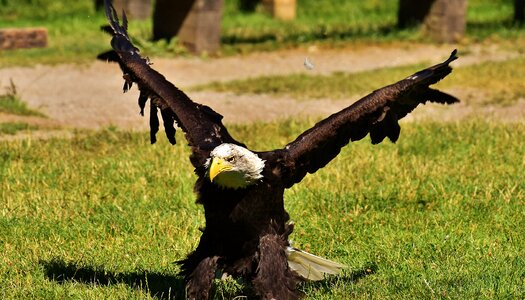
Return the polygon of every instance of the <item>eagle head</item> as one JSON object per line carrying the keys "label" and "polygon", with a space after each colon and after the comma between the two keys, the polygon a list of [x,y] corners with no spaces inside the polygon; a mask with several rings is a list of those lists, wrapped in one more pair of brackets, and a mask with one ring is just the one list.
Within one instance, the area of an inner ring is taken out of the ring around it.
{"label": "eagle head", "polygon": [[221,187],[234,189],[245,188],[257,182],[262,176],[262,172],[265,161],[258,157],[256,154],[245,148],[234,144],[224,143],[213,149],[205,166],[207,170],[207,175],[211,181]]}

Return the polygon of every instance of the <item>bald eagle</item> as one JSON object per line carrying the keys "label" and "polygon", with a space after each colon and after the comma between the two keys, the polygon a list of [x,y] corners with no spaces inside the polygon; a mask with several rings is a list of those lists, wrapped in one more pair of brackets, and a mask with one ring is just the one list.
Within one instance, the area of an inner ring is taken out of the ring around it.
{"label": "bald eagle", "polygon": [[288,238],[294,228],[284,208],[283,197],[285,190],[302,180],[307,173],[314,173],[336,157],[342,148],[350,142],[360,140],[369,134],[373,144],[381,143],[387,136],[393,143],[398,139],[400,132],[398,121],[422,103],[431,102],[446,104],[458,102],[455,97],[429,87],[449,74],[452,70],[448,64],[457,58],[455,49],[446,61],[418,72],[400,81],[377,90],[344,109],[319,122],[281,149],[259,152],[250,150],[242,143],[233,138],[221,121],[222,117],[209,107],[194,102],[184,93],[149,66],[149,60],[140,56],[139,51],[132,43],[127,32],[127,21],[124,13],[122,24],[110,2],[106,0],[106,12],[112,31],[111,44],[124,75],[124,91],[128,91],[135,82],[140,90],[139,103],[142,112],[148,98],[151,106],[150,121],[152,144],[159,126],[158,109],[162,117],[166,134],[171,143],[175,144],[175,124],[182,129],[191,150],[190,160],[194,167],[197,178],[194,190],[199,204],[203,204],[206,223],[197,248],[179,263],[186,282],[187,298],[192,299],[208,299],[212,282],[218,272],[240,277],[252,283],[255,293],[263,299],[298,299],[301,295],[295,287],[300,280],[322,279],[325,274],[336,274],[344,266],[291,247]]}

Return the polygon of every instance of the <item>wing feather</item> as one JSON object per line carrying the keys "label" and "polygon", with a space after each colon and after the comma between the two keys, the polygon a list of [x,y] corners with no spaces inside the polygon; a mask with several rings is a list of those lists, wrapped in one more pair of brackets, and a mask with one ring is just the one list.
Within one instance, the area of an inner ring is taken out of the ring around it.
{"label": "wing feather", "polygon": [[150,138],[151,144],[157,143],[156,142],[156,135],[159,130],[159,126],[158,111],[157,107],[152,100],[151,102],[150,100],[150,119],[149,123],[150,127]]}
{"label": "wing feather", "polygon": [[[142,115],[145,104],[148,99],[155,99],[157,103],[152,103],[150,117],[151,139],[152,143],[156,141],[155,134],[158,130],[159,124],[156,106],[160,107],[165,127],[170,142],[175,142],[173,125],[169,123],[171,118],[184,132],[192,151],[191,161],[196,168],[202,167],[211,150],[222,143],[231,143],[243,145],[232,138],[222,123],[222,116],[206,106],[194,102],[184,93],[171,83],[162,75],[150,67],[149,60],[140,56],[139,49],[134,46],[127,33],[127,20],[124,13],[122,26],[120,23],[116,12],[110,1],[106,0],[105,5],[106,13],[111,29],[112,38],[111,45],[118,57],[117,61],[123,72],[125,81],[124,90],[129,90],[133,82],[137,84],[141,92],[139,98],[139,104]],[[116,56],[108,52],[104,58],[115,60]],[[166,107],[171,110],[170,115],[165,111]]]}
{"label": "wing feather", "polygon": [[162,108],[161,111],[161,115],[163,120],[163,124],[167,138],[172,145],[176,144],[175,132],[176,134],[175,125],[175,121],[174,116],[170,108],[166,107],[168,108]]}
{"label": "wing feather", "polygon": [[[453,69],[448,65],[457,58],[455,49],[446,61],[418,72],[398,82],[375,91],[339,112],[332,115],[318,123],[303,133],[283,149],[276,151],[282,157],[281,162],[287,171],[282,173],[282,179],[288,188],[298,182],[308,173],[313,173],[324,166],[330,161],[337,156],[341,149],[351,141],[357,141],[369,134],[373,144],[381,143],[387,137],[393,142],[397,141],[400,134],[400,128],[398,121],[404,117],[419,105],[428,101],[445,104],[450,104],[460,101],[455,97],[437,90],[429,88],[429,85],[434,84],[449,74]],[[264,157],[272,157],[267,153]]]}

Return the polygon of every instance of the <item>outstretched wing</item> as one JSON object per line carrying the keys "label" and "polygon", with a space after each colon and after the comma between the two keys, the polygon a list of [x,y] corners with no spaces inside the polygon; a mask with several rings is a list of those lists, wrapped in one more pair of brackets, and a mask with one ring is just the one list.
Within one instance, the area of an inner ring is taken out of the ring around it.
{"label": "outstretched wing", "polygon": [[455,49],[446,61],[418,72],[398,82],[375,91],[339,112],[319,122],[315,126],[301,134],[297,139],[290,143],[283,149],[277,150],[284,159],[286,171],[282,173],[284,184],[289,187],[298,182],[308,173],[313,173],[324,166],[330,161],[337,156],[343,146],[347,145],[351,141],[361,140],[369,133],[373,144],[381,143],[387,136],[393,143],[398,139],[400,132],[398,121],[414,109],[420,104],[428,101],[445,104],[460,102],[457,98],[429,87],[448,75],[453,70],[448,64],[457,58]]}
{"label": "outstretched wing", "polygon": [[116,12],[110,1],[106,0],[105,5],[106,13],[111,29],[112,36],[111,45],[118,57],[111,53],[107,59],[112,60],[117,60],[124,74],[124,91],[129,90],[134,82],[138,85],[140,92],[138,101],[141,109],[141,115],[148,98],[151,106],[150,116],[151,140],[153,144],[156,140],[155,135],[159,128],[158,109],[160,109],[166,133],[171,143],[175,144],[175,122],[184,132],[187,140],[192,149],[192,163],[196,168],[200,168],[209,156],[209,152],[222,143],[231,143],[242,145],[232,138],[222,123],[222,116],[206,106],[194,102],[185,94],[171,83],[162,75],[150,67],[148,59],[141,57],[138,50],[132,43],[127,32],[127,21],[124,12],[122,26],[120,23]]}

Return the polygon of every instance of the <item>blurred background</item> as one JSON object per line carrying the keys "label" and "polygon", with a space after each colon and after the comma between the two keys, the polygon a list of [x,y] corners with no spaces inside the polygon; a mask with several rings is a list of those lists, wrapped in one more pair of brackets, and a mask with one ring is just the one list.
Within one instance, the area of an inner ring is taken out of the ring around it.
{"label": "blurred background", "polygon": [[[513,41],[523,35],[523,4],[521,0],[419,1],[401,0],[367,1],[329,0],[321,2],[314,0],[268,0],[269,4],[254,0],[216,0],[182,1],[120,0],[115,2],[118,12],[125,8],[131,20],[130,33],[148,55],[173,56],[185,52],[179,39],[170,37],[176,35],[182,23],[193,8],[193,15],[208,13],[205,18],[186,25],[204,24],[204,19],[211,19],[215,10],[220,19],[207,21],[206,26],[198,25],[202,28],[220,26],[220,45],[218,53],[223,55],[315,45],[334,47],[350,43],[427,42],[452,42],[468,43],[488,41]],[[2,0],[0,8],[0,28],[46,27],[49,36],[47,49],[37,49],[21,52],[2,52],[0,66],[30,64],[36,58],[43,63],[67,62],[92,59],[94,54],[107,49],[107,38],[98,28],[106,23],[100,0],[81,0],[73,2],[49,0]],[[438,32],[440,28],[451,28],[448,36]],[[439,26],[431,25],[438,22]]]}

